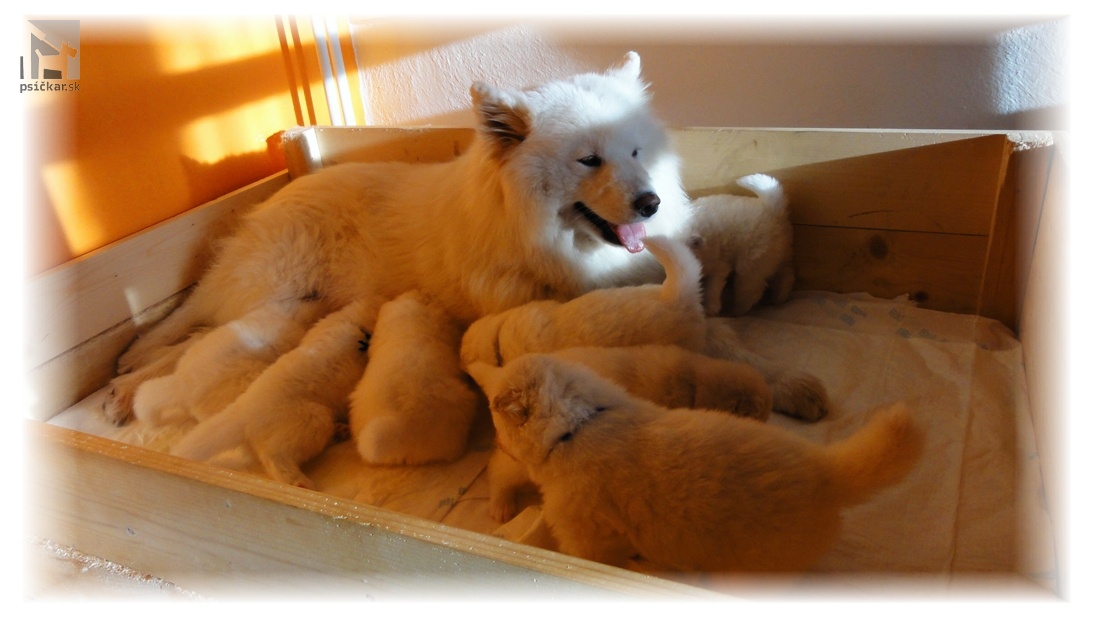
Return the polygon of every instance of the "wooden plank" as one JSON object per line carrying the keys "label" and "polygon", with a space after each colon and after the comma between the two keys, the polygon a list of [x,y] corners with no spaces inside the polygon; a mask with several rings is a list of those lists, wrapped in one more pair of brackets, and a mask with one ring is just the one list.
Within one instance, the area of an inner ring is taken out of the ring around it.
{"label": "wooden plank", "polygon": [[239,213],[265,199],[288,182],[287,174],[282,172],[177,216],[133,236],[119,241],[29,279],[26,286],[29,318],[25,338],[27,366],[35,367],[67,351],[186,288],[194,282],[205,262],[210,242],[229,230]]}
{"label": "wooden plank", "polygon": [[229,471],[28,420],[28,515],[29,533],[132,568],[215,598],[260,592],[265,598],[299,595],[313,599],[335,593],[358,598],[395,599],[412,594],[456,594],[481,599],[496,594],[521,598],[720,597],[704,590],[454,528],[240,473]]}
{"label": "wooden plank", "polygon": [[181,292],[115,326],[66,352],[28,371],[27,378],[33,394],[26,410],[26,417],[43,421],[70,407],[101,388],[116,375],[116,359],[121,355],[138,333],[138,323],[153,323],[165,317],[184,297],[185,293]]}
{"label": "wooden plank", "polygon": [[1050,160],[1045,187],[1040,199],[1030,200],[1035,206],[1028,224],[1034,231],[1026,270],[1018,272],[1023,290],[1018,328],[1018,335],[1023,347],[1023,356],[1031,415],[1044,484],[1045,502],[1053,518],[1055,543],[1059,571],[1057,593],[1066,598],[1075,592],[1064,586],[1073,579],[1069,525],[1077,524],[1068,520],[1069,483],[1068,475],[1080,470],[1068,471],[1068,412],[1079,413],[1081,408],[1069,404],[1068,348],[1074,337],[1068,319],[1068,286],[1067,271],[1068,257],[1069,203],[1068,188],[1071,163],[1068,154],[1071,143],[1059,143]]}
{"label": "wooden plank", "polygon": [[[671,131],[683,162],[683,186],[694,195],[741,191],[733,182],[740,176],[759,171],[771,173],[788,184],[795,221],[803,224],[988,235],[1002,170],[1014,140],[1043,141],[1041,134],[1017,135],[964,132],[889,132],[716,129],[683,129]],[[468,128],[423,128],[419,129],[316,127],[313,134],[302,135],[300,149],[309,169],[349,161],[390,161],[435,162],[449,160],[467,148],[475,132]]]}
{"label": "wooden plank", "polygon": [[841,293],[866,292],[881,298],[892,298],[905,294],[925,308],[971,314],[976,308],[987,245],[987,237],[945,234],[807,226],[797,225],[794,229],[794,259],[796,274],[796,289],[833,291]]}
{"label": "wooden plank", "polygon": [[1025,292],[1025,276],[1028,272],[1033,250],[1033,237],[1041,208],[1054,148],[1044,147],[1015,152],[1011,155],[989,239],[989,251],[985,264],[984,281],[976,313],[998,320],[1016,331],[1020,311],[1019,300]]}
{"label": "wooden plank", "polygon": [[313,126],[307,127],[297,127],[285,131],[282,135],[282,151],[284,152],[289,178],[294,179],[313,172],[322,166],[322,155],[319,150],[316,136],[318,128]]}
{"label": "wooden plank", "polygon": [[[1006,135],[990,135],[916,147],[824,160],[801,165],[786,162],[800,159],[795,151],[789,149],[784,161],[774,154],[768,157],[769,166],[755,171],[762,171],[782,180],[790,199],[792,220],[798,224],[965,234],[988,234],[1011,144]],[[703,189],[693,190],[696,195],[724,192],[742,193],[735,183],[736,173],[702,180]],[[703,155],[696,153],[691,160],[703,160]]]}
{"label": "wooden plank", "polygon": [[475,130],[470,128],[391,128],[317,127],[316,138],[322,156],[321,165],[325,166],[352,161],[387,162],[391,161],[421,163],[445,162],[451,160],[466,150],[472,142]]}
{"label": "wooden plank", "polygon": [[1051,140],[1050,134],[1035,131],[1006,133],[974,131],[795,129],[690,128],[674,130],[672,136],[679,155],[686,163],[683,176],[685,186],[690,191],[701,192],[728,185],[734,178],[748,174],[923,147],[988,136],[1004,136],[1014,143],[1035,144]]}
{"label": "wooden plank", "polygon": [[[1013,267],[1015,304],[1019,317],[1027,297],[1027,290],[1041,218],[1046,207],[1064,207],[1059,187],[1054,184],[1060,181],[1053,176],[1053,165],[1058,159],[1058,149],[1054,146],[1016,152],[1012,160],[1014,171],[1007,176],[1013,181],[1014,221],[1013,238],[1015,254]],[[1060,238],[1048,241],[1060,242]],[[1020,331],[1021,323],[1016,327]]]}
{"label": "wooden plank", "polygon": [[783,181],[791,201],[791,215],[794,221],[804,224],[891,230],[988,235],[1010,149],[1010,142],[1002,134],[775,170],[771,174]]}

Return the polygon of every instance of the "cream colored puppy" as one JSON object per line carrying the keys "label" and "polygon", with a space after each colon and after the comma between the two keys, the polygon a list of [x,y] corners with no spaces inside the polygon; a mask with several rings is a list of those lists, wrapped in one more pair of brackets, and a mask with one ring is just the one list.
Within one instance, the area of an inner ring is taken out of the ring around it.
{"label": "cream colored puppy", "polygon": [[719,315],[725,303],[731,316],[741,316],[765,298],[771,303],[783,303],[789,298],[794,282],[792,243],[792,229],[787,209],[787,200],[781,185],[775,178],[762,174],[753,174],[739,179],[736,184],[755,193],[757,197],[736,196],[727,194],[696,198],[692,225],[697,238],[693,247],[700,259],[704,273],[704,305],[708,315]]}
{"label": "cream colored puppy", "polygon": [[[233,467],[240,464],[237,458],[222,455],[235,448],[243,447],[243,465],[255,459],[269,477],[282,482],[308,488],[313,485],[299,467],[323,450],[334,435],[336,415],[347,406],[346,395],[362,376],[367,360],[368,327],[375,323],[377,310],[370,300],[359,300],[323,318],[310,329],[297,347],[282,356],[268,368],[230,405],[220,413],[197,426],[171,449],[171,453],[185,458]],[[303,374],[298,371],[301,364],[309,366],[310,372]]]}
{"label": "cream colored puppy", "polygon": [[[571,348],[551,353],[551,357],[585,365],[601,376],[621,386],[630,394],[669,408],[703,408],[724,411],[763,422],[769,417],[772,403],[772,395],[762,375],[755,369],[745,364],[713,358],[674,346],[648,345],[647,346],[606,348],[594,347]],[[517,513],[519,492],[532,484],[526,467],[498,448],[492,456],[488,468],[491,515],[500,522],[508,521]]]}
{"label": "cream colored puppy", "polygon": [[829,403],[825,387],[813,376],[793,368],[780,365],[743,346],[730,320],[706,318],[700,299],[701,270],[697,257],[680,241],[659,237],[646,237],[646,245],[666,270],[663,284],[595,290],[567,302],[538,301],[479,319],[470,326],[463,336],[461,347],[461,363],[465,367],[477,361],[497,366],[526,353],[555,351],[569,347],[596,346],[612,347],[651,344],[674,345],[712,357],[750,364],[760,371],[772,391],[774,410],[803,420],[817,420],[827,415]]}
{"label": "cream colored puppy", "polygon": [[300,342],[310,326],[329,309],[319,301],[291,299],[265,305],[228,324],[196,335],[199,339],[185,349],[172,374],[147,380],[139,386],[134,397],[134,412],[138,419],[153,427],[168,424],[187,424],[192,420],[203,421],[227,407],[270,365]]}
{"label": "cream colored puppy", "polygon": [[663,344],[676,345],[699,351],[705,346],[706,324],[699,295],[701,270],[697,259],[683,242],[667,238],[650,236],[645,239],[645,245],[666,270],[664,283],[591,291],[567,302],[537,301],[479,319],[470,326],[462,338],[461,359],[464,366],[479,361],[500,367],[509,359],[531,352],[547,352],[577,346],[623,346],[645,344]]}
{"label": "cream colored puppy", "polygon": [[849,438],[831,445],[817,445],[780,428],[727,414],[703,410],[670,410],[635,397],[581,365],[534,353],[517,359],[499,369],[480,362],[468,368],[488,395],[500,446],[526,465],[544,496],[543,515],[564,553],[622,567],[637,558],[644,569],[683,571],[788,572],[806,570],[833,545],[840,531],[840,512],[904,478],[921,456],[923,438],[903,404],[880,412]]}
{"label": "cream colored puppy", "polygon": [[367,462],[375,464],[417,464],[454,461],[466,452],[471,426],[481,403],[480,398],[469,379],[459,366],[458,348],[461,332],[444,310],[417,292],[408,292],[381,306],[368,354],[369,360],[364,376],[350,397],[350,426],[360,455]]}

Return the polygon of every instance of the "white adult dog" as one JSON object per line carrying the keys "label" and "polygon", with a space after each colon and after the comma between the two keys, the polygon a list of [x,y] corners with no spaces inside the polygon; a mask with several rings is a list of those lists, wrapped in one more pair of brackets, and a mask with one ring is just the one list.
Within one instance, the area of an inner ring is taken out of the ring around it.
{"label": "white adult dog", "polygon": [[163,322],[139,337],[118,361],[119,373],[103,411],[115,422],[124,423],[131,414],[133,392],[142,381],[171,372],[194,328],[219,327],[277,300],[306,298],[325,303],[333,312],[361,298],[376,306],[413,289],[433,298],[462,328],[479,317],[540,299],[566,300],[597,288],[659,281],[664,275],[658,263],[643,250],[646,233],[683,238],[689,231],[691,204],[681,186],[678,161],[663,127],[652,113],[637,54],[631,52],[622,65],[602,73],[584,74],[524,91],[503,90],[478,82],[470,93],[479,122],[477,136],[465,154],[441,164],[345,163],[295,180],[244,217],[237,232],[220,245],[213,263],[187,300]]}

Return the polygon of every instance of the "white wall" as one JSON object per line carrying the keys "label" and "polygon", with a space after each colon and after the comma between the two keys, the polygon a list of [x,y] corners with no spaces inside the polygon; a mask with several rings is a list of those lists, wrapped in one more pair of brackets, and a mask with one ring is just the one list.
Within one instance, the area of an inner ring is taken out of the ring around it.
{"label": "white wall", "polygon": [[512,87],[531,85],[579,71],[598,70],[618,61],[628,49],[639,51],[658,111],[670,126],[958,129],[1062,129],[1066,120],[1062,111],[1066,100],[1067,20],[891,21],[748,21],[717,18],[703,22],[669,22],[602,20],[566,20],[510,22],[357,19],[352,28],[370,125],[471,125],[467,87],[477,78]]}

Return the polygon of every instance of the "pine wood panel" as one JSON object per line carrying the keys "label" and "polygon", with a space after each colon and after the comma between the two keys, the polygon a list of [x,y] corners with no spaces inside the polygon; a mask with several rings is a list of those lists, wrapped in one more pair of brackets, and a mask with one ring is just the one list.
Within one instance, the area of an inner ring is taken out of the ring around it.
{"label": "pine wood panel", "polygon": [[286,151],[293,151],[287,158],[292,177],[312,172],[321,167],[346,162],[360,161],[379,162],[395,161],[420,163],[443,162],[453,159],[467,149],[474,136],[474,128],[393,128],[311,127],[286,134]]}
{"label": "pine wood panel", "polygon": [[486,597],[615,598],[623,597],[716,597],[704,590],[454,528],[244,474],[228,471],[49,425],[27,421],[29,505],[28,532],[167,580],[212,598],[257,594],[266,599],[295,595],[313,600],[322,597],[393,599],[452,593],[479,599]]}
{"label": "pine wood panel", "polygon": [[288,175],[283,172],[175,217],[153,227],[29,279],[26,286],[30,316],[25,337],[27,366],[35,367],[63,353],[160,302],[192,284],[198,276],[206,258],[210,242],[229,228],[239,212],[263,200],[288,182]]}
{"label": "pine wood panel", "polygon": [[[1012,144],[1005,134],[973,137],[961,134],[959,139],[909,148],[904,134],[885,134],[889,139],[863,138],[857,151],[841,141],[847,134],[814,133],[775,133],[775,139],[738,135],[758,144],[764,143],[763,167],[756,166],[760,161],[713,163],[709,160],[726,147],[724,143],[702,155],[698,135],[689,134],[695,153],[687,159],[686,173],[690,178],[689,188],[696,195],[742,191],[733,184],[737,176],[760,171],[782,180],[790,200],[792,220],[800,224],[964,234],[988,234]],[[831,139],[826,151],[817,142],[807,150],[824,159],[801,164],[806,158],[795,148],[807,141],[826,142]],[[918,140],[954,138],[954,134],[920,134]],[[857,152],[885,147],[897,149],[861,154]],[[725,135],[715,133],[707,136],[727,140]],[[767,148],[777,148],[782,141],[783,149],[767,153]],[[727,157],[738,151],[731,149]]]}
{"label": "pine wood panel", "polygon": [[987,246],[987,237],[798,225],[794,229],[796,289],[823,290],[845,293],[865,291],[877,297],[892,298],[905,294],[925,308],[971,314],[976,309]]}

